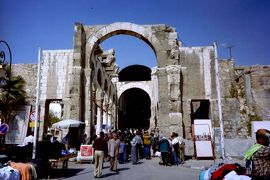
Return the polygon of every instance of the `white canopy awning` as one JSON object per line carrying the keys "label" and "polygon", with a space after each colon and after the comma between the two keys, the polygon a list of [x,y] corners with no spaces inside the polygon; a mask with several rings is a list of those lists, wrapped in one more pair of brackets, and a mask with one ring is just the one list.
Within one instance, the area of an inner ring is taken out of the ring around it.
{"label": "white canopy awning", "polygon": [[52,128],[56,128],[63,129],[73,127],[80,127],[80,126],[85,124],[85,123],[78,120],[70,119],[66,119],[62,120],[56,123],[52,124]]}

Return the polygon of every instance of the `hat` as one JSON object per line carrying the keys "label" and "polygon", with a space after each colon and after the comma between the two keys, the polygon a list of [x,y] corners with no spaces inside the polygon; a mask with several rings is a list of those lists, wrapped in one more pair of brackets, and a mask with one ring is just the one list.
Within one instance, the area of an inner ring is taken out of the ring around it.
{"label": "hat", "polygon": [[164,134],[160,134],[160,138],[163,138],[164,136]]}

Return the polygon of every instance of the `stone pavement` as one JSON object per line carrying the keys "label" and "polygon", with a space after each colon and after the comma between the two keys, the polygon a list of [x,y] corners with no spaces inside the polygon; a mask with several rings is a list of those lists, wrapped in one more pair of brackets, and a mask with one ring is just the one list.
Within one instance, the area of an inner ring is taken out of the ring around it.
{"label": "stone pavement", "polygon": [[[141,159],[139,165],[132,165],[130,162],[125,164],[118,164],[119,171],[119,175],[109,171],[109,167],[108,161],[104,163],[103,175],[102,179],[107,180],[124,180],[128,178],[130,180],[140,179],[141,180],[152,180],[150,179],[156,180],[171,179],[169,180],[177,179],[186,180],[198,179],[199,174],[200,170],[208,169],[211,165],[216,164],[223,162],[221,159],[211,160],[196,160],[190,159],[186,161],[183,165],[176,166],[172,166],[168,167],[159,165],[160,157],[155,157],[150,160]],[[79,180],[94,179],[93,174],[93,170],[94,166],[93,164],[85,163],[80,164],[75,162],[69,162],[69,166],[68,169],[61,169],[60,165],[56,170],[55,168],[52,175],[52,179]],[[240,159],[235,158],[227,159],[226,163],[238,163],[244,166],[244,161]]]}
{"label": "stone pavement", "polygon": [[245,166],[245,161],[243,159],[239,158],[234,158],[228,157],[227,159],[223,161],[222,159],[208,160],[200,160],[192,159],[186,160],[184,164],[182,166],[184,167],[196,169],[200,170],[204,170],[208,169],[211,165],[215,164],[224,163],[237,163],[243,166]]}

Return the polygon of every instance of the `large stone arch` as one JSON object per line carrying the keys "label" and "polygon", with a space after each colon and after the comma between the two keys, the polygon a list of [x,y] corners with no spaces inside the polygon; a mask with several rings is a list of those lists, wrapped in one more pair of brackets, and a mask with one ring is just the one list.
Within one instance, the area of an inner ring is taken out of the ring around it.
{"label": "large stone arch", "polygon": [[[79,94],[83,88],[88,88],[84,82],[88,82],[89,77],[85,75],[86,81],[80,76],[86,72],[92,72],[91,66],[94,66],[90,63],[96,60],[95,68],[100,64],[95,57],[98,52],[98,47],[100,43],[112,36],[124,34],[132,36],[142,40],[152,48],[157,60],[157,67],[155,73],[158,83],[158,88],[159,100],[155,106],[158,106],[156,120],[157,127],[164,133],[169,135],[171,130],[168,130],[171,125],[171,121],[175,121],[177,118],[177,128],[181,123],[182,119],[179,107],[181,102],[178,100],[171,99],[173,89],[180,89],[179,84],[172,84],[169,80],[172,74],[176,73],[167,70],[172,66],[177,66],[180,70],[179,53],[179,46],[180,46],[175,28],[170,27],[163,24],[153,25],[139,25],[126,22],[118,22],[113,24],[103,25],[85,26],[81,24],[75,24],[74,48],[74,52],[70,75],[70,79],[68,87],[70,89],[77,89],[73,94],[68,95],[68,99],[67,103],[74,104],[73,109],[70,108],[71,117],[80,117],[81,112],[82,113],[86,114],[82,111],[84,104],[89,104],[87,99]],[[117,103],[117,93],[113,97],[113,104]],[[117,105],[113,105],[113,112],[116,112]],[[114,116],[115,121],[117,121],[117,113]],[[177,117],[171,115],[173,112],[173,115],[177,114]],[[87,107],[89,112],[92,109]]]}
{"label": "large stone arch", "polygon": [[124,34],[136,37],[142,40],[149,45],[152,49],[157,58],[157,63],[159,67],[163,67],[169,64],[175,64],[175,62],[166,62],[171,58],[170,55],[179,45],[177,39],[177,34],[174,28],[169,27],[165,25],[139,25],[127,22],[117,22],[108,25],[104,25],[96,26],[91,27],[92,32],[86,41],[87,41],[87,45],[86,49],[90,52],[90,58],[93,52],[93,50],[102,42],[110,37],[117,35]]}
{"label": "large stone arch", "polygon": [[145,27],[135,24],[124,22],[119,22],[111,24],[102,26],[98,29],[91,35],[87,41],[90,47],[90,51],[92,51],[99,44],[110,37],[115,35],[124,34],[133,36],[138,38],[142,40],[148,44],[151,47],[155,54],[156,54],[156,50],[159,43],[158,39],[153,35],[151,31],[147,31]]}

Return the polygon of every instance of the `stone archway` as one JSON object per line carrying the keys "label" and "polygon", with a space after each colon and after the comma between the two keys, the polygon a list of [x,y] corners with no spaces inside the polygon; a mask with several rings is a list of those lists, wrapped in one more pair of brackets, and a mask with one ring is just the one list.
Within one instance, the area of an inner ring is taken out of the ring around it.
{"label": "stone archway", "polygon": [[171,27],[164,25],[139,25],[131,23],[125,22],[118,22],[113,24],[98,26],[88,26],[84,27],[89,33],[88,39],[86,39],[86,51],[90,52],[90,56],[92,55],[96,47],[102,42],[112,36],[123,34],[133,36],[144,41],[146,43],[151,47],[157,58],[157,63],[159,67],[163,67],[170,64],[174,64],[178,63],[176,58],[174,52],[178,50],[179,44],[177,40],[177,34],[175,29]]}
{"label": "stone archway", "polygon": [[[160,24],[158,25],[140,25],[124,22],[119,22],[107,25],[103,25],[85,26],[81,24],[76,24],[75,27],[74,50],[74,56],[73,60],[72,73],[70,78],[69,87],[76,90],[76,92],[81,92],[81,89],[90,81],[90,77],[86,75],[85,79],[81,79],[81,84],[77,81],[81,75],[86,71],[92,72],[90,66],[92,61],[96,61],[95,56],[96,50],[99,44],[112,36],[124,34],[138,38],[148,44],[152,49],[157,59],[157,67],[154,75],[157,77],[158,86],[157,90],[158,94],[156,108],[157,113],[157,126],[163,133],[170,134],[171,121],[177,122],[174,129],[182,129],[177,127],[181,124],[182,119],[179,107],[181,103],[179,99],[175,99],[173,94],[170,93],[175,89],[180,89],[178,81],[170,81],[171,77],[178,80],[180,79],[180,75],[179,71],[180,67],[179,62],[179,46],[180,44],[177,39],[177,33],[175,28]],[[78,94],[74,93],[69,96],[69,100],[70,104],[75,104],[74,108],[69,110],[72,116],[79,116],[78,112],[87,114],[88,113],[80,110],[83,108],[77,105],[83,105],[82,101],[87,101],[83,104],[90,104],[88,99],[83,99],[79,98]],[[90,111],[92,107],[85,107],[86,111]],[[178,68],[175,72],[171,66]],[[115,121],[117,121],[117,118],[115,114]]]}

